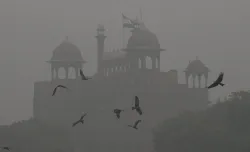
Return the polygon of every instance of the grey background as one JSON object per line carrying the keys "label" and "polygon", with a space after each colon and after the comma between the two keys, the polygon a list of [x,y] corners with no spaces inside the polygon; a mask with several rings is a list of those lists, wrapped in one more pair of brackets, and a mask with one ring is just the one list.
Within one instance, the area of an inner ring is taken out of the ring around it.
{"label": "grey background", "polygon": [[[105,50],[122,47],[122,23],[121,12],[132,18],[139,17],[139,8],[142,7],[143,20],[148,28],[157,35],[162,48],[167,49],[167,51],[161,54],[161,71],[167,71],[171,69],[178,69],[180,81],[184,83],[184,73],[182,72],[187,65],[189,60],[194,60],[197,55],[212,71],[209,76],[209,84],[215,79],[220,71],[225,72],[225,82],[227,85],[223,88],[218,87],[210,91],[211,95],[211,100],[215,100],[218,96],[223,97],[232,91],[242,89],[247,89],[250,85],[249,77],[250,77],[249,67],[250,63],[250,32],[249,28],[250,20],[250,0],[153,0],[41,0],[0,0],[0,67],[1,71],[0,88],[0,96],[1,100],[0,113],[0,124],[9,123],[13,120],[17,120],[26,119],[32,116],[33,82],[39,80],[46,80],[50,78],[49,73],[49,66],[45,61],[49,60],[52,54],[53,49],[63,41],[66,35],[69,35],[69,40],[75,44],[81,49],[83,57],[88,62],[85,66],[87,75],[91,75],[95,73],[96,69],[96,39],[94,38],[98,23],[104,24],[108,31],[106,34],[108,36],[105,42]],[[130,33],[126,29],[126,39]]]}

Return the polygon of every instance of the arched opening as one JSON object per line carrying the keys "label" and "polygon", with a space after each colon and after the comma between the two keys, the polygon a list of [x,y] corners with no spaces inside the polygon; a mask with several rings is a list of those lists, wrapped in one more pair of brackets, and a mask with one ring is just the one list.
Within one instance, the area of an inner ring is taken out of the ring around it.
{"label": "arched opening", "polygon": [[141,69],[142,65],[141,59],[139,57],[138,62],[138,68]]}
{"label": "arched opening", "polygon": [[106,68],[106,76],[109,76],[109,68]]}
{"label": "arched opening", "polygon": [[66,77],[66,72],[64,67],[60,67],[58,70],[58,74],[57,72],[58,76],[58,78],[61,79],[65,79]]}
{"label": "arched opening", "polygon": [[196,75],[193,75],[191,74],[188,79],[188,85],[189,83],[188,87],[191,88],[196,88],[196,84],[198,84],[197,81],[198,83],[198,79]]}
{"label": "arched opening", "polygon": [[117,65],[115,68],[115,72],[119,72],[119,69]]}
{"label": "arched opening", "polygon": [[68,72],[68,78],[71,79],[76,79],[76,71],[74,67],[69,67]]}
{"label": "arched opening", "polygon": [[152,58],[148,56],[146,56],[146,68],[148,69],[152,69]]}

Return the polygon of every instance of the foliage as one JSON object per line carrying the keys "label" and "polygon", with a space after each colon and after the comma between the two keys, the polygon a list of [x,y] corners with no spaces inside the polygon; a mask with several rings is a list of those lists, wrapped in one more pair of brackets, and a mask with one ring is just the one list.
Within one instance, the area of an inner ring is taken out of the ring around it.
{"label": "foliage", "polygon": [[204,111],[198,112],[187,112],[180,115],[178,117],[167,120],[156,128],[154,131],[154,145],[157,152],[201,152],[249,152],[250,150],[250,143],[249,145],[250,137],[250,93],[245,91],[241,91],[237,92],[233,92],[226,101],[222,103],[218,103],[209,108]]}
{"label": "foliage", "polygon": [[[52,127],[45,124],[34,119],[30,119],[25,121],[17,122],[5,128],[4,140],[6,144],[13,148],[12,152],[13,151],[24,152],[31,151],[42,152],[46,151],[50,152],[59,150],[60,149],[65,151],[69,151],[70,147],[69,138],[67,132],[59,128]],[[0,134],[2,135],[3,130]],[[8,132],[8,136],[6,135]],[[0,140],[3,141],[3,139]]]}

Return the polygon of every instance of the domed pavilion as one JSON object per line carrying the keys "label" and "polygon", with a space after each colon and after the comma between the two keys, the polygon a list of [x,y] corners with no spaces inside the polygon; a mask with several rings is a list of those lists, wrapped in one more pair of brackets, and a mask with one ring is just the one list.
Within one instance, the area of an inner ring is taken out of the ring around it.
{"label": "domed pavilion", "polygon": [[70,68],[74,70],[74,75],[75,73],[76,79],[79,75],[79,73],[78,71],[83,68],[83,64],[87,62],[83,60],[80,49],[75,45],[70,42],[69,41],[67,36],[66,39],[58,46],[54,49],[52,57],[49,61],[46,61],[51,64],[51,72],[52,80],[59,79],[59,69],[61,69],[62,68],[65,72],[65,78],[68,79],[69,75],[69,70]]}
{"label": "domed pavilion", "polygon": [[188,80],[190,76],[192,76],[193,86],[194,89],[195,87],[195,81],[198,76],[198,88],[202,87],[201,86],[201,77],[204,76],[205,78],[205,86],[207,86],[208,74],[210,71],[208,67],[206,67],[206,65],[199,60],[197,56],[196,59],[197,60],[190,61],[185,71],[184,70],[186,78],[186,83],[189,87],[189,83]]}
{"label": "domed pavilion", "polygon": [[139,68],[144,69],[148,69],[146,64],[147,60],[150,60],[152,64],[151,66],[150,64],[150,69],[156,70],[160,71],[160,52],[162,51],[166,51],[163,49],[161,49],[157,36],[148,29],[147,29],[143,23],[141,23],[140,28],[131,30],[132,34],[131,36],[128,40],[127,48],[123,50],[126,51],[128,54],[128,58],[129,56],[130,60],[134,61],[134,64],[138,64],[138,61],[140,66]]}

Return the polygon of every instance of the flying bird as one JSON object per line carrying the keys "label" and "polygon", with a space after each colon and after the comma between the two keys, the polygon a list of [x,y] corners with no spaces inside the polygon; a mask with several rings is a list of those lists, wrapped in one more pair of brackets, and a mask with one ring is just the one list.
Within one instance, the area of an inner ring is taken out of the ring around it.
{"label": "flying bird", "polygon": [[219,85],[222,86],[226,85],[222,83],[224,75],[224,74],[225,73],[221,72],[218,77],[216,81],[214,81],[211,85],[207,87],[208,89],[213,88]]}
{"label": "flying bird", "polygon": [[142,115],[142,111],[140,106],[139,103],[139,99],[136,95],[135,98],[135,104],[133,108],[132,106],[132,110],[136,110],[140,115]]}
{"label": "flying bird", "polygon": [[73,127],[77,125],[78,123],[82,123],[83,125],[84,121],[83,118],[88,114],[86,113],[83,112],[83,113],[79,120],[73,123],[72,126]]}
{"label": "flying bird", "polygon": [[80,68],[80,73],[82,80],[87,80],[92,78],[88,78],[84,75],[82,70]]}
{"label": "flying bird", "polygon": [[138,120],[134,123],[133,127],[132,125],[129,125],[127,126],[135,129],[138,129],[137,126],[141,121],[142,120]]}
{"label": "flying bird", "polygon": [[0,147],[1,149],[10,151],[10,148],[6,146],[2,147]]}
{"label": "flying bird", "polygon": [[52,96],[54,96],[57,91],[58,87],[59,88],[69,89],[65,86],[61,85],[58,85],[54,88]]}
{"label": "flying bird", "polygon": [[113,111],[116,115],[116,116],[119,120],[121,112],[125,111],[124,110],[118,109],[114,109]]}

